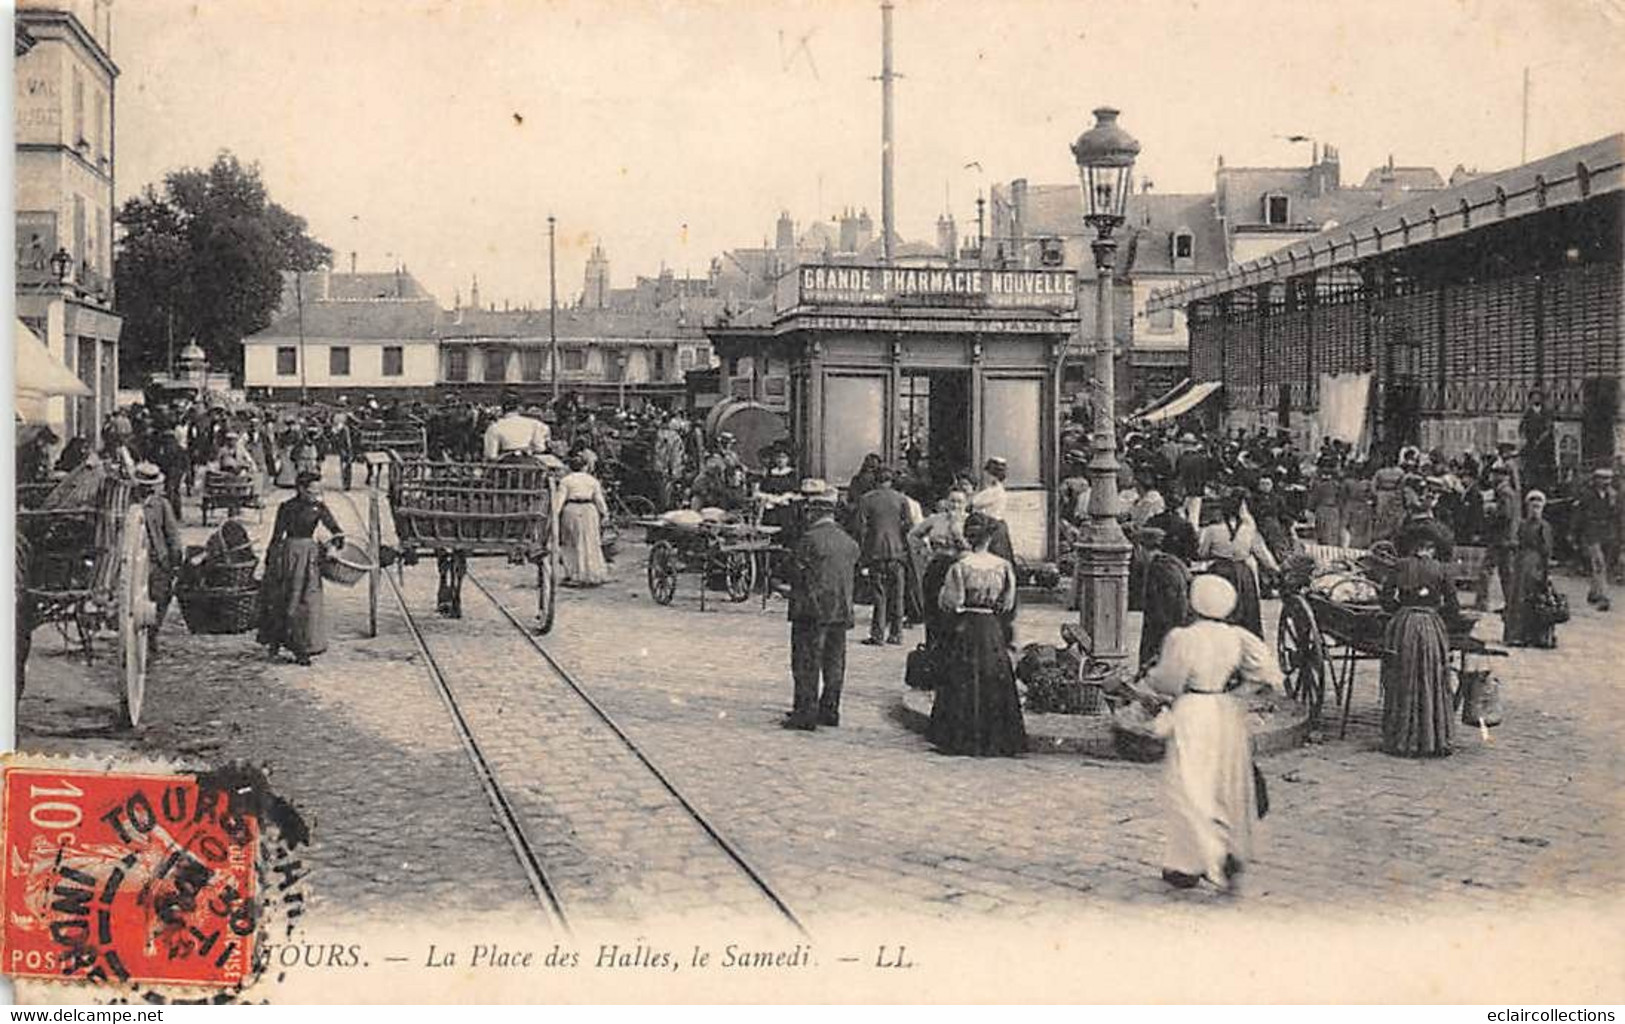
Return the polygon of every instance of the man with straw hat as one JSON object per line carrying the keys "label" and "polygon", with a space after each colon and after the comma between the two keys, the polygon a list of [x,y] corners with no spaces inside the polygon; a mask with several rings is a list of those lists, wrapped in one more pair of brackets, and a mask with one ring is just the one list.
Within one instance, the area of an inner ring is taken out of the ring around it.
{"label": "man with straw hat", "polygon": [[1237,593],[1228,580],[1204,573],[1192,580],[1189,603],[1196,622],[1169,632],[1146,682],[1159,696],[1172,699],[1172,706],[1153,722],[1153,732],[1167,739],[1163,789],[1169,819],[1162,874],[1165,881],[1178,888],[1192,888],[1205,879],[1226,890],[1252,856],[1252,828],[1259,811],[1246,706],[1229,692],[1244,683],[1278,686],[1283,677],[1271,648],[1243,628],[1224,622],[1236,605]]}

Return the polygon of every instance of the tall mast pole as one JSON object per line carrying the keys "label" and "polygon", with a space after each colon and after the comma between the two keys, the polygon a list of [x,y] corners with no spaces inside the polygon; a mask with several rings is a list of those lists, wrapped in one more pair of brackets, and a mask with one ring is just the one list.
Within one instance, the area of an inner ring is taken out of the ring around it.
{"label": "tall mast pole", "polygon": [[883,26],[883,62],[881,78],[883,103],[882,144],[882,223],[884,260],[888,265],[893,261],[895,231],[894,216],[894,106],[893,83],[895,76],[893,68],[893,3],[889,0],[883,0],[881,7]]}
{"label": "tall mast pole", "polygon": [[560,397],[559,370],[556,328],[557,296],[556,289],[556,255],[555,250],[556,218],[550,214],[548,218],[549,242],[549,283],[550,295],[549,318],[549,355],[552,401],[556,409]]}
{"label": "tall mast pole", "polygon": [[298,353],[300,384],[300,398],[301,404],[308,403],[307,366],[303,312],[302,289],[302,272],[295,269],[296,298],[299,348]]}
{"label": "tall mast pole", "polygon": [[1520,164],[1528,162],[1529,101],[1530,97],[1530,69],[1527,65],[1523,70],[1522,113],[1522,127],[1520,157]]}

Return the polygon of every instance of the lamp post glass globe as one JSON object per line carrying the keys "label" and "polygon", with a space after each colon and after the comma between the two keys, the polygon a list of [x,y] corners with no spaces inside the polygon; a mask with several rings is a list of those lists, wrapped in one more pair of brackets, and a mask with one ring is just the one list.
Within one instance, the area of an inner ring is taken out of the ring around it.
{"label": "lamp post glass globe", "polygon": [[1107,237],[1124,219],[1133,166],[1140,150],[1139,143],[1116,123],[1120,111],[1110,107],[1101,107],[1094,111],[1096,124],[1077,138],[1071,147],[1081,178],[1086,223],[1096,228],[1099,237]]}
{"label": "lamp post glass globe", "polygon": [[1124,220],[1133,166],[1140,149],[1138,142],[1117,124],[1118,110],[1105,106],[1094,111],[1096,124],[1077,138],[1070,149],[1079,168],[1084,222],[1096,232],[1092,247],[1096,271],[1097,315],[1095,338],[1093,454],[1087,471],[1090,479],[1089,518],[1075,552],[1080,623],[1093,639],[1095,658],[1122,663],[1128,656],[1126,629],[1130,546],[1119,524],[1115,419],[1115,327],[1113,286],[1116,243],[1111,234]]}

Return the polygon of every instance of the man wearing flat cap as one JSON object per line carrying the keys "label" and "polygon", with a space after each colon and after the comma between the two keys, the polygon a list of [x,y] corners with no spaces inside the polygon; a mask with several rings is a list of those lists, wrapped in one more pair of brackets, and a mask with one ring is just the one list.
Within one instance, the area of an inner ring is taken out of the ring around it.
{"label": "man wearing flat cap", "polygon": [[806,500],[808,525],[795,545],[787,570],[791,584],[788,617],[791,623],[791,665],[794,688],[793,709],[781,724],[785,729],[812,731],[820,725],[837,726],[845,669],[847,634],[854,624],[852,588],[860,547],[835,521],[837,492],[822,480],[809,479],[802,482],[801,493]]}
{"label": "man wearing flat cap", "polygon": [[1590,482],[1578,500],[1575,511],[1574,542],[1586,559],[1590,581],[1586,601],[1601,611],[1608,611],[1611,605],[1608,589],[1608,554],[1617,543],[1618,515],[1617,497],[1613,488],[1614,471],[1610,466],[1599,466],[1592,471]]}

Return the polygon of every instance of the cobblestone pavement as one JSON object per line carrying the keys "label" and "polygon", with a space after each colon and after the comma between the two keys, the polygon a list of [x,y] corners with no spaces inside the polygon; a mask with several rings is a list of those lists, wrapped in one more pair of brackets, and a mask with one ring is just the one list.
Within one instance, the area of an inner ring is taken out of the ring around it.
{"label": "cobblestone pavement", "polygon": [[[843,726],[806,735],[776,727],[790,694],[784,602],[715,603],[702,615],[688,576],[671,608],[648,599],[638,544],[626,545],[608,587],[562,592],[557,627],[543,642],[810,924],[853,915],[909,913],[951,920],[1022,920],[1085,909],[1154,912],[1180,906],[1377,913],[1527,908],[1559,898],[1616,900],[1625,887],[1621,671],[1614,621],[1587,608],[1575,580],[1566,582],[1575,611],[1558,651],[1518,651],[1493,665],[1506,684],[1507,723],[1484,738],[1466,731],[1450,759],[1409,762],[1377,752],[1376,666],[1363,668],[1349,734],[1264,760],[1274,806],[1239,902],[1203,891],[1168,893],[1158,877],[1161,830],[1155,767],[1048,754],[1004,761],[941,758],[888,715],[902,687],[904,649],[851,646]],[[112,685],[58,654],[62,645],[41,631],[20,716],[23,748],[51,752],[128,749],[204,762],[241,758],[269,767],[273,786],[314,822],[313,889],[332,908],[366,914],[517,911],[532,897],[392,600],[383,600],[379,639],[363,639],[366,588],[327,588],[333,647],[310,669],[267,662],[250,637],[190,637],[172,612],[143,727],[134,739],[115,729]],[[425,618],[438,658],[464,690],[476,730],[503,755],[507,786],[552,833],[559,869],[605,913],[677,909],[674,898],[744,908],[737,877],[666,847],[668,806],[645,773],[599,766],[607,732],[559,706],[544,666],[518,635],[503,635],[471,586],[461,623]],[[483,562],[475,570],[516,611],[535,604],[526,570]],[[1024,640],[1052,638],[1069,615],[1055,606],[1028,606],[1018,626]],[[430,604],[435,570],[426,564],[405,571],[414,608]],[[581,826],[618,829],[621,845],[585,841]]]}
{"label": "cobblestone pavement", "polygon": [[[775,916],[770,903],[616,735],[598,718],[473,584],[465,585],[462,619],[450,620],[434,615],[437,575],[430,561],[404,572],[404,591],[427,646],[452,692],[570,921],[633,921],[704,910],[708,917],[761,919]],[[529,616],[514,610],[523,623],[533,618],[535,587],[530,588]]]}
{"label": "cobblestone pavement", "polygon": [[[1161,831],[1156,768],[1057,755],[1005,760],[946,759],[892,722],[888,712],[902,686],[904,649],[851,645],[842,727],[810,734],[784,732],[775,726],[789,699],[784,603],[713,604],[702,614],[688,576],[673,607],[657,607],[647,596],[636,546],[620,558],[617,581],[599,590],[565,592],[548,648],[763,868],[791,905],[811,916],[899,910],[951,917],[967,913],[1017,917],[1109,902],[1153,905],[1217,900],[1210,892],[1169,893],[1159,879]],[[1432,761],[1396,760],[1377,751],[1376,665],[1362,667],[1349,734],[1264,760],[1274,806],[1244,890],[1249,907],[1376,907],[1385,903],[1453,909],[1621,894],[1624,755],[1620,742],[1619,641],[1575,593],[1576,614],[1556,651],[1518,651],[1494,666],[1506,683],[1507,722],[1485,738],[1464,731],[1454,757]],[[1055,637],[1069,614],[1054,606],[1031,606],[1021,615],[1021,641]],[[519,576],[508,574],[508,599],[517,606],[531,598]],[[1498,637],[1499,621],[1489,617],[1479,628]],[[1277,603],[1267,602],[1271,631]]]}
{"label": "cobblestone pavement", "polygon": [[[366,587],[325,589],[330,649],[306,669],[284,660],[272,664],[252,635],[189,636],[177,606],[172,608],[161,635],[162,653],[151,669],[142,726],[133,734],[119,723],[116,684],[110,657],[86,671],[83,660],[69,656],[49,626],[37,633],[27,689],[19,709],[20,749],[45,753],[138,753],[200,766],[242,760],[267,768],[272,790],[292,802],[311,826],[313,844],[303,859],[310,865],[311,916],[328,920],[353,913],[482,913],[534,905],[523,873],[492,814],[443,705],[393,602],[380,602],[380,637],[366,639]],[[263,523],[246,519],[262,557],[277,503],[291,492],[271,493]],[[208,537],[193,503],[183,514],[185,543],[200,544]],[[344,504],[334,501],[335,512],[347,526]]]}

